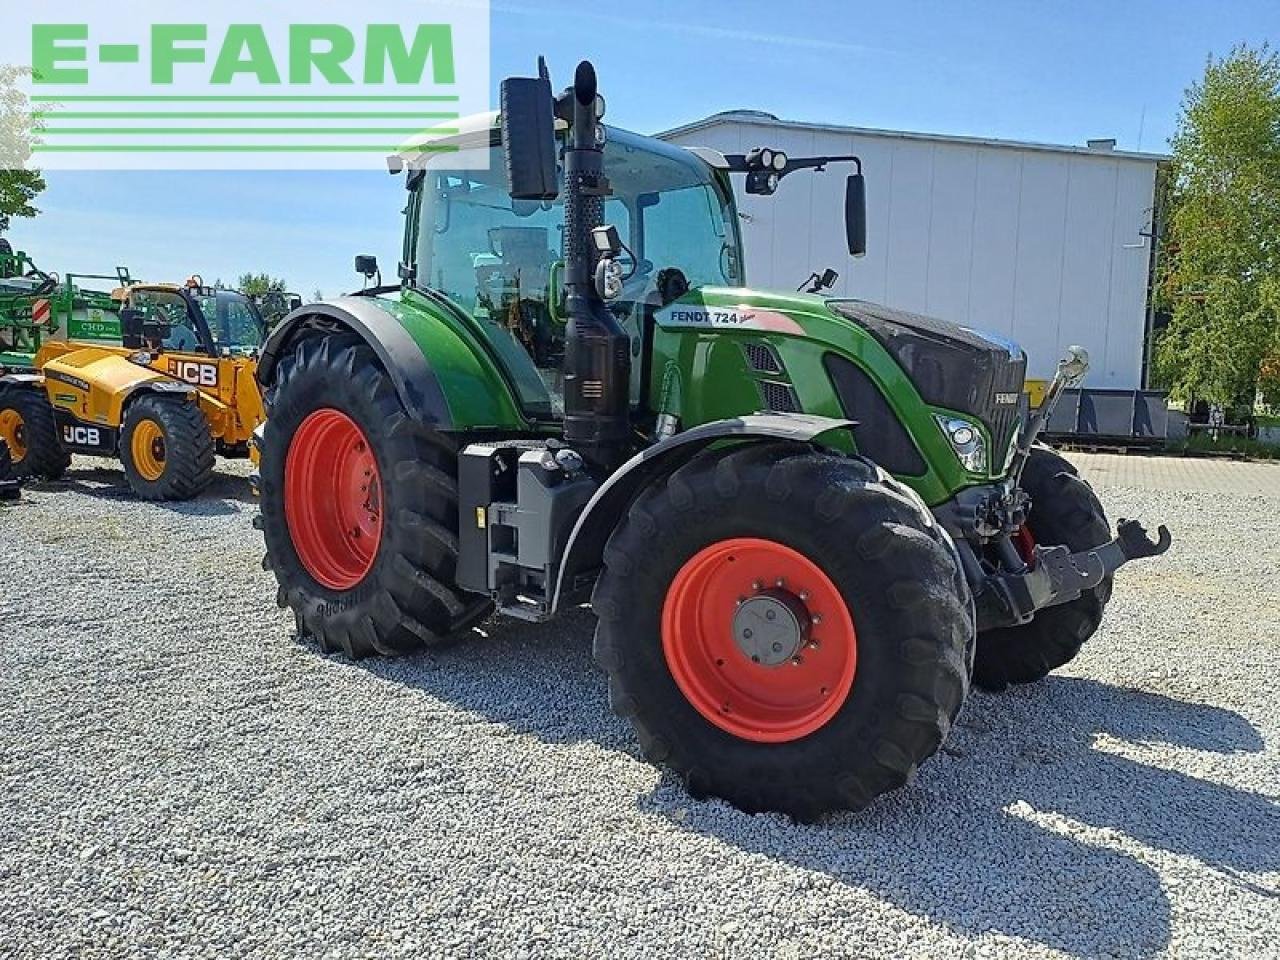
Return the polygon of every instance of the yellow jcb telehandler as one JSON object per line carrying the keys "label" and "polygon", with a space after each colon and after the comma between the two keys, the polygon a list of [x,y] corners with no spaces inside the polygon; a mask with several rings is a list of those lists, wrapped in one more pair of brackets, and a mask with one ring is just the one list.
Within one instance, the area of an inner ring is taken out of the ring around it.
{"label": "yellow jcb telehandler", "polygon": [[111,295],[122,302],[119,345],[70,341],[44,343],[30,368],[0,377],[0,437],[11,449],[14,473],[22,478],[59,479],[69,466],[71,453],[121,459],[131,489],[147,500],[186,500],[200,493],[211,480],[215,454],[233,458],[249,456],[252,432],[266,417],[254,373],[266,329],[255,303],[238,292],[209,288],[197,276],[182,284],[134,284]]}

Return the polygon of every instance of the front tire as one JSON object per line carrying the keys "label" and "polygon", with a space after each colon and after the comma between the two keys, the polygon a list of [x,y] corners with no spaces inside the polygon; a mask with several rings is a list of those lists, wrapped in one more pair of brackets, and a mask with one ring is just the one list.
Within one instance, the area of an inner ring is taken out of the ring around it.
{"label": "front tire", "polygon": [[212,480],[215,462],[214,443],[207,419],[193,400],[144,394],[129,404],[122,424],[120,454],[127,481],[136,496],[147,501],[182,501],[194,498],[206,489]]}
{"label": "front tire", "polygon": [[903,784],[942,743],[967,694],[975,631],[972,598],[952,546],[917,499],[867,461],[818,454],[803,446],[763,444],[701,455],[640,496],[610,540],[592,604],[599,618],[594,655],[609,677],[613,710],[631,720],[647,757],[675,769],[695,796],[716,795],[749,812],[775,810],[808,821],[830,811],[862,808],[878,796]]}
{"label": "front tire", "polygon": [[20,479],[61,480],[72,460],[60,441],[53,408],[42,391],[30,388],[15,388],[0,391],[0,437],[11,449],[13,473]]}
{"label": "front tire", "polygon": [[489,599],[465,593],[456,586],[458,507],[456,446],[450,439],[419,424],[408,416],[390,379],[371,349],[353,334],[309,337],[280,362],[264,432],[261,456],[261,523],[267,547],[267,565],[277,577],[279,605],[293,609],[300,636],[313,636],[325,651],[340,651],[353,658],[411,653],[470,626],[490,611]]}
{"label": "front tire", "polygon": [[[1075,658],[1084,644],[1099,628],[1105,607],[1111,596],[1112,580],[1109,576],[1094,588],[1083,592],[1077,599],[1038,611],[1028,624],[989,630],[979,635],[973,682],[985,690],[1000,691],[1010,685],[1036,682]],[[1110,526],[1096,494],[1071,463],[1047,447],[1033,448],[1023,473],[1021,486],[1033,501],[1026,525],[1033,542],[1052,546],[1063,545],[1075,553],[1101,546],[1111,540]]]}

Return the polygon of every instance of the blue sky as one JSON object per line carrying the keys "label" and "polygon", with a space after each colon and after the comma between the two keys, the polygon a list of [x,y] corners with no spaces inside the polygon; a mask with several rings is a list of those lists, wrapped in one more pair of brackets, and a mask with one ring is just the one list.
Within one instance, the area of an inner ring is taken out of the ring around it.
{"label": "blue sky", "polygon": [[[1207,55],[1225,53],[1236,42],[1280,41],[1280,4],[1274,0],[1149,0],[1052,2],[937,2],[836,0],[659,2],[605,5],[559,0],[494,0],[491,39],[493,90],[503,75],[530,73],[538,53],[547,55],[557,87],[568,82],[577,59],[592,58],[599,71],[611,123],[651,133],[728,108],[762,109],[786,119],[1075,144],[1092,137],[1116,137],[1121,148],[1163,151],[1175,126],[1183,89],[1201,73]],[[15,222],[9,236],[48,270],[110,273],[118,261],[147,279],[179,279],[191,273],[230,280],[246,271],[270,271],[308,297],[317,288],[331,295],[358,285],[350,267],[354,253],[376,253],[389,275],[398,260],[403,183],[385,174],[285,173],[58,173],[50,173],[39,219]]]}

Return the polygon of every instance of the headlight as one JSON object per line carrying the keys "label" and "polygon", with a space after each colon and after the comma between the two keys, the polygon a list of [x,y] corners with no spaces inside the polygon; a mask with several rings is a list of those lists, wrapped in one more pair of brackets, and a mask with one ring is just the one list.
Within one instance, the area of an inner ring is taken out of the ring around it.
{"label": "headlight", "polygon": [[936,420],[962,465],[970,473],[986,474],[988,463],[988,457],[986,443],[981,431],[971,422],[961,418],[937,415]]}
{"label": "headlight", "polygon": [[783,171],[786,167],[789,159],[785,153],[777,152],[773,156],[772,165],[773,169],[779,172]]}

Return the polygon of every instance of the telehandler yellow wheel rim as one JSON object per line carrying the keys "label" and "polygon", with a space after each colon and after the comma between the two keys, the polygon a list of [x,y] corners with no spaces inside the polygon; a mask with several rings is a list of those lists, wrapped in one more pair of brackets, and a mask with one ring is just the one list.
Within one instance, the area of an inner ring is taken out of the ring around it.
{"label": "telehandler yellow wheel rim", "polygon": [[131,457],[135,469],[142,478],[150,482],[158,481],[164,475],[166,454],[164,432],[158,424],[150,420],[140,420],[134,430],[130,442]]}
{"label": "telehandler yellow wheel rim", "polygon": [[16,463],[21,461],[25,458],[27,451],[25,428],[25,423],[20,413],[12,409],[6,409],[0,412],[0,439],[6,443],[10,450],[12,462]]}

